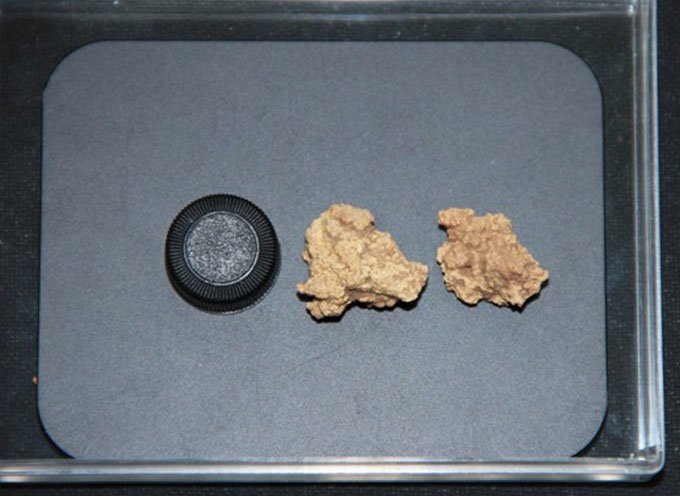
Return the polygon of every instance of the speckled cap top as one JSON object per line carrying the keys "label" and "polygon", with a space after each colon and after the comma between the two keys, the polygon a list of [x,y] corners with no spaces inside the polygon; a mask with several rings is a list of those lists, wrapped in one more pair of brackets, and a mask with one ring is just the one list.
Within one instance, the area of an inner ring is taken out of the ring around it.
{"label": "speckled cap top", "polygon": [[240,311],[258,302],[274,284],[279,266],[279,249],[277,237],[271,222],[259,208],[247,200],[233,195],[220,194],[203,197],[190,204],[179,213],[170,226],[166,240],[166,261],[169,278],[179,295],[192,305],[207,311],[229,313]]}

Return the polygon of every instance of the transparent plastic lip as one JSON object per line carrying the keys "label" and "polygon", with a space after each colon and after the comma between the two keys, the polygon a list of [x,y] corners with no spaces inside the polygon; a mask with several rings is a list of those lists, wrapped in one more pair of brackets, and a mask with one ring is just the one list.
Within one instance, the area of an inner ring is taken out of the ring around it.
{"label": "transparent plastic lip", "polygon": [[663,467],[663,454],[656,452],[636,459],[572,459],[565,461],[431,461],[418,459],[400,460],[374,458],[369,460],[312,460],[292,462],[233,462],[217,463],[195,462],[128,462],[122,463],[44,460],[18,461],[2,464],[2,482],[261,482],[286,482],[429,481],[551,481],[555,482],[586,481],[595,482],[618,481],[641,482],[649,479]]}
{"label": "transparent plastic lip", "polygon": [[[602,10],[619,12],[624,9],[633,19],[634,82],[633,101],[635,131],[633,164],[636,301],[636,342],[634,400],[637,409],[635,449],[628,457],[612,458],[584,456],[561,460],[429,460],[425,459],[361,458],[206,462],[200,461],[134,462],[86,461],[67,459],[0,460],[0,482],[123,482],[306,481],[632,481],[646,481],[660,471],[664,463],[664,446],[661,319],[660,303],[659,192],[657,132],[656,0],[635,0],[532,2],[498,0],[475,2],[466,0],[448,5],[455,13],[438,13],[434,15],[505,15],[519,12],[547,16]],[[304,16],[325,12],[323,7],[331,4],[346,16],[356,16],[360,22],[368,15],[413,16],[418,15],[418,8],[436,12],[443,2],[422,2],[420,8],[416,3],[396,1],[373,2],[366,5],[371,14],[361,14],[361,2],[308,2]],[[263,13],[274,5],[281,14],[281,4],[299,5],[299,2],[263,2],[260,7]],[[292,9],[287,15],[296,15]]]}

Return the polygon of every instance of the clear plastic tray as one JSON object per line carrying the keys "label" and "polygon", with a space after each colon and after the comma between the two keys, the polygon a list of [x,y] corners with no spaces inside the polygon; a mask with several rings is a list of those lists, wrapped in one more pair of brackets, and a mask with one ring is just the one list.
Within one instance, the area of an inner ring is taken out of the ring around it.
{"label": "clear plastic tray", "polygon": [[[658,215],[658,200],[655,0],[565,1],[432,1],[337,2],[327,1],[217,2],[79,2],[4,2],[0,17],[3,45],[0,50],[4,147],[0,151],[3,198],[14,198],[0,221],[5,237],[19,247],[14,255],[0,260],[4,272],[17,277],[2,281],[2,314],[5,318],[0,346],[7,359],[2,372],[13,388],[1,413],[0,480],[5,482],[88,481],[315,481],[412,480],[643,481],[663,468],[664,455]],[[502,41],[538,41],[555,43],[572,51],[587,63],[599,81],[603,99],[604,175],[608,396],[608,412],[598,436],[578,456],[562,459],[491,460],[388,458],[328,458],[226,460],[222,462],[96,462],[70,459],[52,445],[39,424],[33,379],[36,369],[39,261],[41,141],[41,95],[52,69],[70,52],[95,40],[145,40]]]}

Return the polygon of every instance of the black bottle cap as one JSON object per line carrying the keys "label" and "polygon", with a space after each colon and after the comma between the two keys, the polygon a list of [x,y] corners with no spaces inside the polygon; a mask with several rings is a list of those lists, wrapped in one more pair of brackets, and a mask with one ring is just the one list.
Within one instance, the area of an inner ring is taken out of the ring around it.
{"label": "black bottle cap", "polygon": [[271,222],[257,206],[244,199],[233,195],[219,194],[198,199],[183,209],[172,222],[166,238],[166,264],[169,277],[176,291],[188,302],[201,309],[214,312],[237,312],[257,303],[273,285],[279,269],[279,247],[277,237]]}

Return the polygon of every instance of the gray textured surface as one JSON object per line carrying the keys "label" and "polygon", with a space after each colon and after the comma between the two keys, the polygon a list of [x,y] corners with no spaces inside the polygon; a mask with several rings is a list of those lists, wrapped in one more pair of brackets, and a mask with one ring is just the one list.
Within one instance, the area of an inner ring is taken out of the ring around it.
{"label": "gray textured surface", "polygon": [[258,241],[253,227],[240,216],[225,212],[216,212],[203,217],[194,224],[186,235],[184,247],[184,256],[190,269],[196,276],[209,283],[222,285],[234,283],[244,278],[250,273],[258,254]]}
{"label": "gray textured surface", "polygon": [[[599,87],[587,67],[571,53],[553,45],[497,43],[400,44],[265,43],[98,43],[75,52],[56,69],[45,91],[39,375],[39,408],[46,430],[62,449],[78,457],[129,458],[236,458],[294,456],[558,457],[574,454],[595,435],[606,407],[603,271],[602,144]],[[226,317],[200,312],[180,300],[168,282],[163,265],[164,234],[176,213],[194,199],[215,192],[233,193],[257,203],[273,221],[281,242],[282,267],[277,283],[262,303],[244,312]],[[316,324],[306,313],[293,288],[308,275],[300,255],[305,227],[330,204],[341,201],[371,209],[380,228],[390,231],[408,257],[430,265],[430,282],[416,307],[389,311],[351,309],[339,322]],[[434,253],[445,237],[437,228],[437,210],[453,205],[506,213],[520,238],[551,275],[549,286],[522,313],[483,304],[471,309],[444,289]]]}

